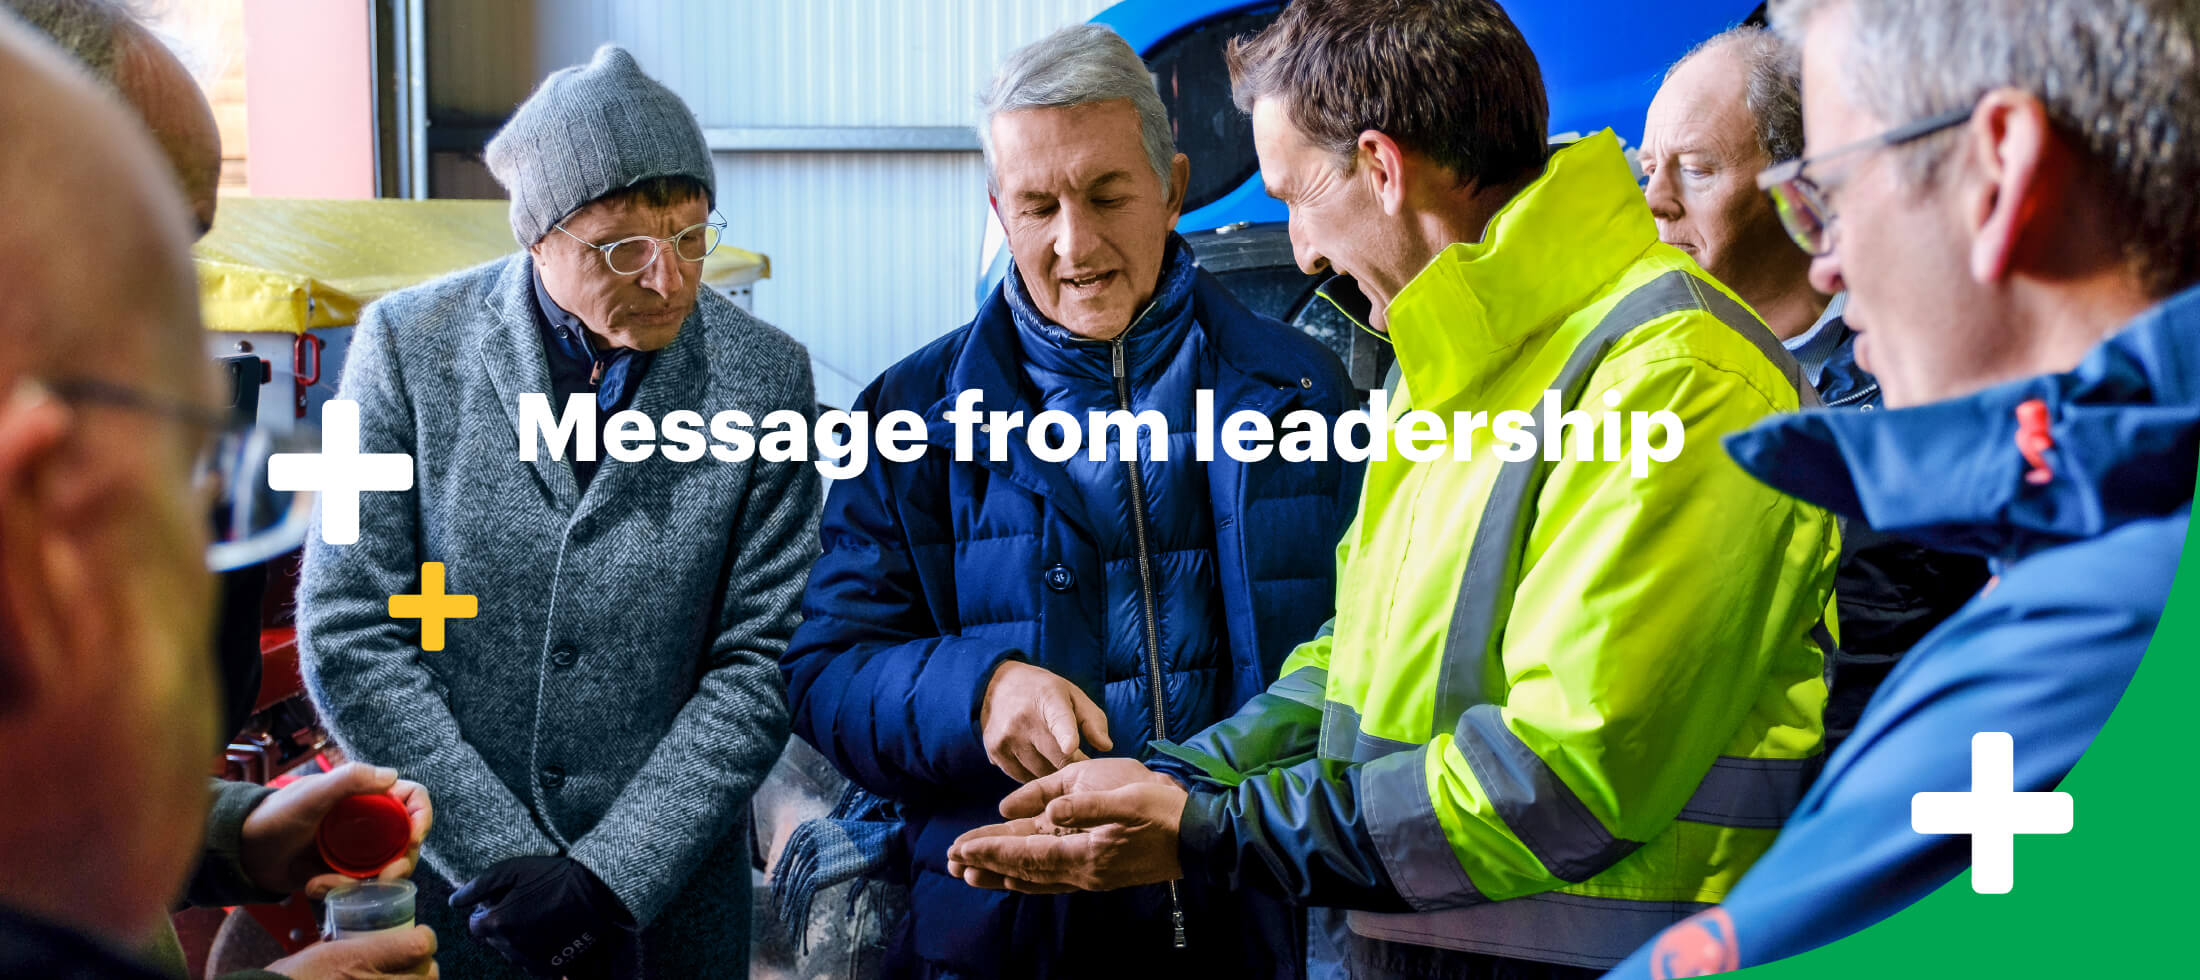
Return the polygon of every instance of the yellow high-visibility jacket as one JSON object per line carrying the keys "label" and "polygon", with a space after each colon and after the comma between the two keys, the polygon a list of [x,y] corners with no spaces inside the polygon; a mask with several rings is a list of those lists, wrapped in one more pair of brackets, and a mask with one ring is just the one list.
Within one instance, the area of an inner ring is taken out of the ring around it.
{"label": "yellow high-visibility jacket", "polygon": [[[1657,233],[1614,137],[1607,131],[1554,153],[1543,175],[1495,216],[1482,242],[1450,246],[1394,299],[1387,313],[1401,378],[1391,413],[1539,411],[1547,394],[1590,415],[1587,434],[1567,433],[1564,459],[1504,461],[1489,427],[1464,432],[1472,457],[1371,460],[1356,518],[1339,546],[1337,612],[1330,628],[1298,648],[1269,692],[1184,745],[1157,745],[1177,773],[1199,781],[1181,826],[1186,866],[1319,905],[1357,909],[1350,926],[1362,936],[1580,966],[1610,966],[1663,927],[1719,899],[1765,849],[1802,793],[1819,750],[1837,532],[1831,516],[1758,483],[1726,457],[1720,439],[1810,397],[1798,367],[1751,312]],[[1603,457],[1609,424],[1631,448],[1634,412],[1676,415],[1686,438],[1678,457],[1632,476],[1630,462]]]}

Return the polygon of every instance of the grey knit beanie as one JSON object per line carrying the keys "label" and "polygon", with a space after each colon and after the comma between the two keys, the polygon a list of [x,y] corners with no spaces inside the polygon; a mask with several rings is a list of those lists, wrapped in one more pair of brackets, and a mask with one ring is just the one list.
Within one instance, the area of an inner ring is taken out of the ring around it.
{"label": "grey knit beanie", "polygon": [[511,228],[521,247],[531,246],[574,210],[607,194],[652,177],[683,176],[698,180],[715,201],[714,173],[710,155],[694,115],[677,95],[643,73],[627,50],[609,43],[599,48],[588,65],[563,68],[549,75],[486,147],[485,162],[510,195]]}

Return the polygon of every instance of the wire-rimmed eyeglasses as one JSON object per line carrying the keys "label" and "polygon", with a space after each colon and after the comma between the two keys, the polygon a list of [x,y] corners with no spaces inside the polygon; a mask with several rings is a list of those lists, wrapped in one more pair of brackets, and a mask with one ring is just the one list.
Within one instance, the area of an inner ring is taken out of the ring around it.
{"label": "wire-rimmed eyeglasses", "polygon": [[203,440],[192,465],[192,484],[209,508],[211,538],[205,558],[208,570],[221,573],[262,563],[302,547],[310,526],[314,493],[275,490],[267,486],[268,459],[277,452],[318,452],[319,436],[309,425],[278,434],[256,425],[234,421],[225,414],[114,383],[89,379],[47,381],[48,390],[67,403],[104,405],[180,422],[199,431]]}
{"label": "wire-rimmed eyeglasses", "polygon": [[553,227],[576,241],[599,252],[610,270],[619,275],[637,275],[656,262],[663,247],[668,246],[682,262],[701,262],[718,247],[724,226],[722,218],[692,225],[664,238],[643,235],[633,236],[604,244],[593,243],[574,235],[559,223]]}
{"label": "wire-rimmed eyeglasses", "polygon": [[1805,171],[1835,157],[1901,145],[1965,123],[1973,114],[1973,108],[1963,108],[1895,127],[1877,135],[1838,147],[1815,156],[1797,158],[1774,166],[1758,174],[1757,185],[1771,197],[1784,229],[1799,247],[1814,257],[1826,255],[1831,249],[1830,229],[1836,215],[1827,203],[1827,192],[1833,182],[1813,179]]}

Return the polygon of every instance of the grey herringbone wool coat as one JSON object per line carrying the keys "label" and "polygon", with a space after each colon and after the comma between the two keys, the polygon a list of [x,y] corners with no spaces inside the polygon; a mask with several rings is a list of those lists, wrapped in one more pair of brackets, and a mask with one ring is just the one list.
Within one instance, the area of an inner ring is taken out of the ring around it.
{"label": "grey herringbone wool coat", "polygon": [[[524,253],[389,296],[367,308],[350,349],[339,396],[360,404],[362,453],[410,453],[416,461],[413,492],[362,494],[360,541],[347,547],[308,541],[297,618],[305,679],[325,723],[352,757],[395,768],[430,789],[436,816],[427,845],[418,916],[438,930],[445,976],[517,976],[442,904],[451,888],[510,856],[567,853],[590,867],[642,922],[652,976],[741,976],[746,967],[750,877],[745,807],[785,743],[789,721],[776,661],[798,621],[798,599],[817,548],[820,476],[810,463],[609,459],[582,493],[567,461],[519,456],[517,397],[552,390],[535,314],[531,261]],[[656,422],[673,410],[744,410],[754,420],[781,408],[816,414],[809,362],[801,345],[706,288],[675,341],[657,354],[631,404]],[[444,562],[449,593],[477,596],[478,617],[449,622],[445,650],[423,652],[417,621],[392,619],[387,597],[419,591],[421,565]]]}

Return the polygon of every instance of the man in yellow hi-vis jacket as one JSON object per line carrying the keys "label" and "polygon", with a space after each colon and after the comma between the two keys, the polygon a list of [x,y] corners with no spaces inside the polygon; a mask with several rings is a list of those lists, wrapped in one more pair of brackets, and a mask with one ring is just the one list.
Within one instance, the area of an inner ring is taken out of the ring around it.
{"label": "man in yellow hi-vis jacket", "polygon": [[[966,834],[949,856],[972,884],[1031,890],[1117,887],[1197,875],[1350,911],[1329,953],[1352,975],[1565,976],[1613,965],[1651,934],[1718,899],[1767,846],[1804,788],[1819,749],[1836,529],[1827,513],[1779,496],[1728,461],[1718,440],[1811,397],[1796,365],[1757,318],[1682,252],[1662,244],[1615,137],[1606,131],[1549,153],[1541,77],[1524,39],[1490,0],[1425,0],[1377,5],[1299,0],[1263,35],[1230,51],[1238,99],[1251,113],[1266,188],[1288,204],[1300,266],[1350,275],[1398,355],[1391,412],[1534,412],[1551,400],[1590,416],[1559,445],[1565,458],[1502,459],[1490,429],[1453,430],[1442,454],[1419,463],[1393,451],[1370,462],[1356,520],[1340,544],[1336,619],[1285,662],[1280,679],[1231,718],[1175,746],[1151,770],[1120,758],[1075,765],[1012,795],[1001,808],[1014,821]],[[1640,478],[1602,447],[1631,445],[1630,414],[1664,411],[1682,421],[1685,447]]]}

